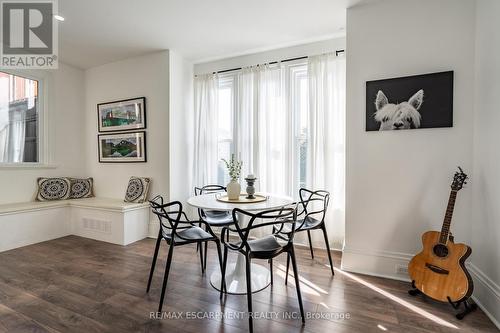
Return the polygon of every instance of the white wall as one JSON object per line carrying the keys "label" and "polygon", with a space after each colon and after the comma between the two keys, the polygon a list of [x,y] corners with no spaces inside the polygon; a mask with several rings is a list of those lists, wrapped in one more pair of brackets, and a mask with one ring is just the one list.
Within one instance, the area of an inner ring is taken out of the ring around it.
{"label": "white wall", "polygon": [[192,160],[194,144],[194,123],[193,104],[194,100],[193,91],[193,64],[183,58],[182,55],[174,51],[170,50],[170,152],[170,197],[174,200],[178,200],[184,203],[193,193],[190,187],[192,175]]}
{"label": "white wall", "polygon": [[[403,279],[409,277],[396,274],[396,264],[406,265],[411,256],[421,249],[420,235],[427,230],[440,230],[449,194],[452,175],[458,164],[470,173],[472,166],[472,147],[474,72],[474,1],[464,0],[439,0],[403,1],[389,0],[354,7],[347,10],[347,46],[346,189],[346,236],[342,267],[346,270]],[[369,80],[443,71],[454,70],[454,128],[412,130],[408,131],[365,132],[365,82]],[[452,227],[457,242],[470,243],[471,189],[467,188],[459,192]]]}
{"label": "white wall", "polygon": [[500,200],[500,183],[499,179],[500,161],[498,146],[500,135],[498,128],[500,117],[498,106],[498,94],[500,90],[500,22],[498,18],[500,14],[500,2],[496,0],[479,0],[477,4],[476,29],[476,93],[474,151],[474,171],[471,180],[473,191],[472,241],[471,245],[473,250],[472,259],[474,270],[478,273],[475,280],[475,294],[484,309],[496,318],[496,323],[500,328],[500,208],[498,204]]}
{"label": "white wall", "polygon": [[292,58],[321,54],[345,49],[345,37],[341,37],[332,39],[283,48],[235,57],[228,58],[204,63],[195,64],[194,69],[194,74],[203,74],[223,70],[255,65]]}
{"label": "white wall", "polygon": [[71,66],[59,62],[59,69],[48,71],[39,71],[31,74],[42,77],[48,94],[46,111],[48,134],[48,162],[51,166],[47,168],[8,168],[0,167],[0,181],[5,189],[0,194],[0,203],[26,202],[33,199],[36,188],[36,178],[41,177],[70,176],[78,177],[85,176],[84,163],[86,157],[83,152],[85,144],[83,140],[84,130],[84,72]]}
{"label": "white wall", "polygon": [[[152,177],[152,185],[149,195],[162,194],[168,199],[169,188],[169,51],[163,51],[108,64],[89,69],[85,72],[86,82],[86,124],[85,128],[87,173],[94,178],[96,195],[101,197],[120,198],[124,197],[127,184],[130,176]],[[98,163],[97,128],[97,114],[96,107],[98,103],[142,96],[146,96],[147,130],[146,128],[147,163]]]}
{"label": "white wall", "polygon": [[[387,0],[349,8],[347,15],[347,146],[346,237],[342,265],[345,270],[407,280],[407,274],[396,274],[396,265],[406,266],[411,257],[421,249],[420,236],[425,230],[440,230],[449,192],[449,184],[456,165],[461,165],[471,176],[470,184],[459,193],[452,225],[455,241],[470,244],[474,253],[467,263],[475,286],[473,298],[499,327],[500,320],[500,247],[498,240],[500,234],[498,202],[500,198],[500,189],[497,174],[500,164],[495,143],[500,139],[496,125],[500,119],[496,97],[500,88],[500,41],[498,17],[500,13],[500,3],[495,0],[478,0],[476,17],[476,1],[460,0],[439,0],[405,1]],[[369,80],[440,71],[455,70],[454,103],[454,127],[445,129],[425,129],[397,132],[365,132],[365,82]]]}

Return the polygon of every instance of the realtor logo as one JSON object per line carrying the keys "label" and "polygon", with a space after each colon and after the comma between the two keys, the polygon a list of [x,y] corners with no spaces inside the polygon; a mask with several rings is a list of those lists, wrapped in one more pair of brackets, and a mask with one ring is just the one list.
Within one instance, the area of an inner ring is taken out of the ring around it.
{"label": "realtor logo", "polygon": [[2,38],[1,49],[1,59],[0,68],[18,68],[22,69],[35,68],[55,69],[58,65],[57,48],[57,21],[53,19],[53,14],[57,12],[57,4],[56,0],[39,0],[23,1],[1,0],[1,34]]}

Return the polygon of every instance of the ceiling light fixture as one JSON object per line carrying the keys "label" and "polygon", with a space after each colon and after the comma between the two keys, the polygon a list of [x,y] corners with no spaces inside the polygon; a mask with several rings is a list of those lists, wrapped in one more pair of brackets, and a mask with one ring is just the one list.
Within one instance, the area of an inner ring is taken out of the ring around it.
{"label": "ceiling light fixture", "polygon": [[59,21],[64,21],[65,19],[65,18],[59,15],[54,15],[54,18]]}

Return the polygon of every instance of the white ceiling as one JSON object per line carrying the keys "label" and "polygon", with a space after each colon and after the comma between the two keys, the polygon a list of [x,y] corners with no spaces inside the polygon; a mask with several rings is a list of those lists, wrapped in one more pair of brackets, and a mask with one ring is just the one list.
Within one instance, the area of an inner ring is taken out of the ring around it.
{"label": "white ceiling", "polygon": [[61,61],[82,68],[88,68],[158,50],[169,49],[175,50],[193,62],[201,62],[223,57],[250,53],[260,50],[286,46],[328,38],[341,34],[345,24],[346,8],[360,1],[357,0],[163,0],[59,0],[59,13],[67,20],[59,23],[59,54]]}

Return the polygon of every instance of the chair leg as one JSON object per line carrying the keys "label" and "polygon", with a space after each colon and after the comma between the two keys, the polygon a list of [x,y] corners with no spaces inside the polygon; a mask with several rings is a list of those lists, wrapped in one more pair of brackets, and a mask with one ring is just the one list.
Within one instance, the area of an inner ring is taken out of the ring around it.
{"label": "chair leg", "polygon": [[203,262],[204,268],[203,266],[203,271],[206,271],[207,263],[207,258],[208,246],[208,242],[205,242],[205,247],[204,258]]}
{"label": "chair leg", "polygon": [[204,272],[204,259],[203,248],[203,244],[199,242],[196,244],[200,244],[199,252],[200,254],[200,260],[202,275]]}
{"label": "chair leg", "polygon": [[164,276],[161,294],[158,312],[161,312],[163,304],[166,288],[167,283],[172,259],[174,246],[171,242],[169,249],[166,266]]}
{"label": "chair leg", "polygon": [[228,292],[227,291],[227,287],[225,281],[225,275],[227,263],[228,251],[228,249],[225,245],[224,248],[223,263],[222,267],[221,274],[221,279],[220,298],[222,299],[224,291]]}
{"label": "chair leg", "polygon": [[[223,266],[223,261],[221,249],[221,245],[219,240],[215,241],[217,249],[219,262],[221,273],[222,274]],[[221,276],[221,291],[224,286],[225,288],[225,279],[223,275],[222,275]]]}
{"label": "chair leg", "polygon": [[310,247],[310,251],[312,259],[314,259],[314,255],[313,250],[311,237],[310,230],[307,230],[307,233]]}
{"label": "chair leg", "polygon": [[286,270],[285,285],[287,285],[288,278],[289,272],[290,256],[289,252],[288,254],[287,252],[287,261]]}
{"label": "chair leg", "polygon": [[[200,248],[200,243],[197,243],[196,252],[198,252]],[[203,223],[199,222],[199,227],[202,228],[202,224]]]}
{"label": "chair leg", "polygon": [[273,285],[273,259],[271,259],[273,258],[269,259],[270,275],[270,284]]}
{"label": "chair leg", "polygon": [[245,259],[246,263],[246,274],[247,294],[248,309],[249,321],[249,332],[251,333],[253,332],[253,328],[252,311],[253,313],[252,306],[252,300],[251,279],[251,260],[249,256],[247,255]]}
{"label": "chair leg", "polygon": [[[203,271],[206,271],[207,263],[208,244],[208,242],[205,242],[205,246],[204,259],[203,263],[204,263]],[[205,225],[205,231],[209,232],[208,231],[208,225]]]}
{"label": "chair leg", "polygon": [[292,264],[293,271],[295,279],[296,288],[300,311],[301,312],[302,322],[305,323],[305,318],[304,313],[303,306],[300,289],[300,284],[298,271],[296,261],[294,250],[293,246],[292,245],[290,252],[290,253]]}
{"label": "chair leg", "polygon": [[327,234],[326,229],[327,228],[323,225],[322,229],[325,241],[325,243],[328,255],[331,271],[332,275],[334,275],[334,268],[332,260],[330,248]]}
{"label": "chair leg", "polygon": [[147,292],[149,292],[154,272],[158,254],[161,241],[162,237],[161,236],[161,227],[160,229],[155,246],[155,250],[152,262],[151,264],[150,273],[147,286]]}

